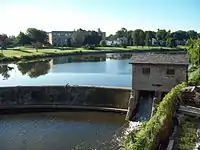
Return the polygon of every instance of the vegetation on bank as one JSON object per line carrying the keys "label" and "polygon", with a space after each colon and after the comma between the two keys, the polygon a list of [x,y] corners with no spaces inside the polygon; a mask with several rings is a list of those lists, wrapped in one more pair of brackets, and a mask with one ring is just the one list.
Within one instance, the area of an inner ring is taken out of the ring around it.
{"label": "vegetation on bank", "polygon": [[194,120],[193,121],[191,120],[184,120],[186,121],[182,121],[180,125],[180,129],[179,133],[180,133],[178,140],[178,149],[181,150],[192,150],[196,147],[195,146],[197,139],[197,128],[196,124]]}
{"label": "vegetation on bank", "polygon": [[[120,51],[141,50],[175,50],[172,48],[167,48],[169,47],[164,48],[158,47],[149,47],[131,46],[126,48],[118,47],[97,47],[92,50],[91,49],[83,48],[74,48],[70,47],[58,48],[50,48],[52,49],[47,48],[35,50],[34,48],[28,47],[22,47],[10,48],[6,50],[2,51],[4,52],[0,54],[0,61],[17,61],[25,59],[25,60],[41,58],[59,56],[63,56],[73,54],[82,54],[87,52],[88,53],[102,52],[103,53],[109,51]],[[178,48],[177,50],[179,50]]]}
{"label": "vegetation on bank", "polygon": [[156,149],[157,145],[160,141],[159,142],[159,137],[164,139],[169,136],[169,131],[172,126],[173,118],[174,113],[176,109],[175,110],[176,104],[178,99],[177,98],[183,88],[187,86],[188,85],[184,82],[183,82],[172,89],[163,99],[158,106],[156,112],[153,116],[146,124],[143,128],[142,128],[135,134],[136,133],[131,133],[131,138],[127,138],[125,141],[123,148],[125,150],[132,150],[130,149],[139,150],[152,150]]}

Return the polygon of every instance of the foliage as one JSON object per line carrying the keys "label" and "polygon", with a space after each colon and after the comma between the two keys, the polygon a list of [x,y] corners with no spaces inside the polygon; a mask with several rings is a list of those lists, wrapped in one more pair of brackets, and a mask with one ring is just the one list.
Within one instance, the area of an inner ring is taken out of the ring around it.
{"label": "foliage", "polygon": [[2,52],[3,52],[4,49],[7,49],[7,42],[8,38],[6,34],[2,34],[1,36],[0,34],[0,44]]}
{"label": "foliage", "polygon": [[197,68],[193,71],[190,73],[189,74],[189,85],[199,85],[200,83],[200,67],[198,68]]}
{"label": "foliage", "polygon": [[31,40],[30,37],[22,32],[20,32],[18,36],[16,38],[17,42],[19,45],[23,45],[23,46],[27,44],[31,44]]}
{"label": "foliage", "polygon": [[200,64],[200,62],[198,62],[200,55],[200,51],[199,53],[200,49],[200,39],[196,39],[198,40],[190,40],[187,42],[188,46],[187,50],[190,58],[191,64],[196,66]]}
{"label": "foliage", "polygon": [[176,45],[177,47],[176,42],[174,38],[168,38],[166,42],[166,46],[169,47],[176,47]]}
{"label": "foliage", "polygon": [[180,126],[180,133],[178,141],[179,144],[178,145],[179,150],[191,150],[195,148],[195,144],[197,137],[196,127],[194,122],[189,121],[185,121],[181,123]]}
{"label": "foliage", "polygon": [[105,40],[101,40],[100,43],[100,44],[101,47],[105,47],[106,45],[106,41]]}
{"label": "foliage", "polygon": [[84,49],[89,50],[95,50],[95,45],[91,45],[87,44],[84,46],[83,47]]}
{"label": "foliage", "polygon": [[183,82],[172,89],[163,99],[160,103],[155,114],[153,116],[146,124],[133,138],[129,138],[123,148],[123,149],[127,150],[131,149],[138,150],[152,150],[156,149],[158,142],[158,136],[164,136],[162,135],[166,133],[166,131],[169,132],[170,123],[172,123],[172,119],[175,109],[175,105],[177,102],[177,98],[180,93],[182,88],[186,87],[187,83]]}
{"label": "foliage", "polygon": [[28,28],[26,32],[27,32],[27,34],[31,40],[31,42],[35,42],[34,43],[38,42],[44,44],[46,44],[48,40],[48,36],[46,32],[41,30],[39,30],[35,28]]}
{"label": "foliage", "polygon": [[145,42],[144,44],[145,36],[145,34],[143,30],[139,29],[136,29],[133,33],[132,37],[133,35],[133,45],[140,46],[144,46]]}
{"label": "foliage", "polygon": [[145,34],[145,45],[148,46],[152,46],[152,38],[155,38],[155,34],[151,31],[146,31]]}
{"label": "foliage", "polygon": [[189,30],[187,33],[189,38],[192,39],[197,39],[198,37],[198,33],[197,32],[193,30]]}

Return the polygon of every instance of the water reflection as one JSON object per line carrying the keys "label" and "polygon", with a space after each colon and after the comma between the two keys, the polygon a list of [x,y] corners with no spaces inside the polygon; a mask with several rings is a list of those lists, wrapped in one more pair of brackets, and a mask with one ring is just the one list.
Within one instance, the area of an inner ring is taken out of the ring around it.
{"label": "water reflection", "polygon": [[8,79],[10,77],[10,73],[9,72],[15,68],[9,66],[5,64],[6,65],[0,65],[0,73],[3,78],[3,80]]}
{"label": "water reflection", "polygon": [[17,66],[18,70],[23,74],[21,75],[27,75],[32,78],[36,78],[42,75],[43,75],[47,74],[52,67],[53,65],[53,60],[43,60],[41,61],[31,62],[23,63],[19,63]]}
{"label": "water reflection", "polygon": [[[66,56],[41,60],[22,62],[16,64],[12,64],[13,65],[14,69],[9,70],[6,66],[2,65],[0,75],[0,85],[3,86],[32,85],[64,85],[68,84],[75,85],[83,85],[106,86],[120,86],[131,87],[131,66],[129,62],[131,55],[130,53],[125,53],[123,54],[104,54],[88,55],[70,56]],[[10,66],[11,64],[7,64]],[[128,58],[129,59],[123,59]]]}
{"label": "water reflection", "polygon": [[99,54],[97,55],[88,55],[72,56],[66,56],[58,57],[53,59],[53,63],[54,65],[57,64],[63,64],[73,62],[94,62],[105,61],[106,59],[106,54]]}

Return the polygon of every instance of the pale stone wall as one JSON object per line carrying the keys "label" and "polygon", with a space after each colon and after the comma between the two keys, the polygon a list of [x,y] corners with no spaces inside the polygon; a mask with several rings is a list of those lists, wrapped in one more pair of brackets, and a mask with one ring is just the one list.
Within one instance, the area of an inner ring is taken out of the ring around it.
{"label": "pale stone wall", "polygon": [[[187,80],[187,66],[181,65],[158,65],[142,64],[132,65],[133,72],[132,70],[132,88],[135,90],[139,90],[156,91],[160,91],[167,92],[171,90],[174,86],[182,82]],[[146,75],[142,73],[143,68],[150,68],[150,75]],[[167,75],[166,73],[167,69],[174,69],[175,73],[175,75]],[[157,87],[152,85],[154,84],[159,84],[163,86]]]}

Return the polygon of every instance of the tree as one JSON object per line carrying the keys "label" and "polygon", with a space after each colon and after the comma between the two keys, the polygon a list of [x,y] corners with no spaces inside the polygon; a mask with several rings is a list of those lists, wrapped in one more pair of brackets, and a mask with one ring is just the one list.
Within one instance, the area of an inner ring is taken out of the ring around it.
{"label": "tree", "polygon": [[136,29],[133,33],[132,37],[133,39],[133,45],[138,46],[140,45],[140,38],[139,40],[140,36],[139,38],[140,30],[141,29]]}
{"label": "tree", "polygon": [[48,36],[46,32],[44,31],[33,28],[28,28],[26,34],[27,32],[27,34],[30,38],[32,43],[33,42],[34,43],[39,42],[43,44],[46,44],[48,41]]}
{"label": "tree", "polygon": [[177,47],[176,42],[174,38],[168,38],[166,42],[166,46],[169,47],[176,47],[176,45]]}
{"label": "tree", "polygon": [[146,31],[145,36],[146,34],[145,39],[145,45],[147,46],[151,46],[152,44],[151,40],[152,42],[152,38],[150,36],[150,31]]}
{"label": "tree", "polygon": [[139,41],[140,46],[144,46],[145,44],[145,34],[143,30],[140,30],[139,35],[139,39],[140,43]]}
{"label": "tree", "polygon": [[133,46],[133,40],[132,36],[133,32],[134,31],[130,30],[127,32],[127,45],[131,46],[132,44]]}
{"label": "tree", "polygon": [[22,45],[23,45],[23,46],[27,44],[31,44],[31,40],[30,37],[22,32],[20,32],[18,36],[17,35],[16,40],[17,44]]}
{"label": "tree", "polygon": [[85,39],[85,37],[87,34],[88,33],[84,30],[80,29],[78,30],[72,34],[72,42],[74,46],[78,46],[78,47],[82,46]]}
{"label": "tree", "polygon": [[190,44],[187,49],[188,53],[190,57],[190,62],[191,60],[192,65],[199,65],[200,63],[200,46],[199,48],[200,44],[200,39],[196,39],[198,40],[190,40],[190,43],[187,44]]}
{"label": "tree", "polygon": [[156,38],[159,43],[160,46],[165,46],[165,41],[166,43],[168,33],[167,32],[165,29],[160,29],[162,30],[158,29],[158,31],[156,33]]}
{"label": "tree", "polygon": [[198,33],[197,32],[193,30],[189,30],[187,33],[189,37],[189,38],[193,39],[197,39],[198,37]]}
{"label": "tree", "polygon": [[106,41],[105,40],[101,40],[100,42],[100,46],[105,47],[106,45]]}
{"label": "tree", "polygon": [[102,36],[98,34],[100,33],[93,31],[87,31],[84,36],[84,40],[83,45],[89,44],[90,45],[98,45],[100,42],[102,37],[100,37]]}
{"label": "tree", "polygon": [[6,34],[2,34],[1,36],[0,34],[0,44],[2,52],[3,53],[4,48],[6,51],[7,47],[7,42],[8,38]]}
{"label": "tree", "polygon": [[155,38],[156,32],[152,31],[145,31],[145,45],[147,46],[151,46],[152,44],[152,38]]}
{"label": "tree", "polygon": [[185,39],[185,42],[188,38],[189,39],[188,33],[185,31],[180,30],[176,31],[171,34],[172,36],[175,40],[184,41]]}
{"label": "tree", "polygon": [[126,28],[121,28],[120,30],[116,32],[116,36],[117,38],[128,37],[128,32]]}

